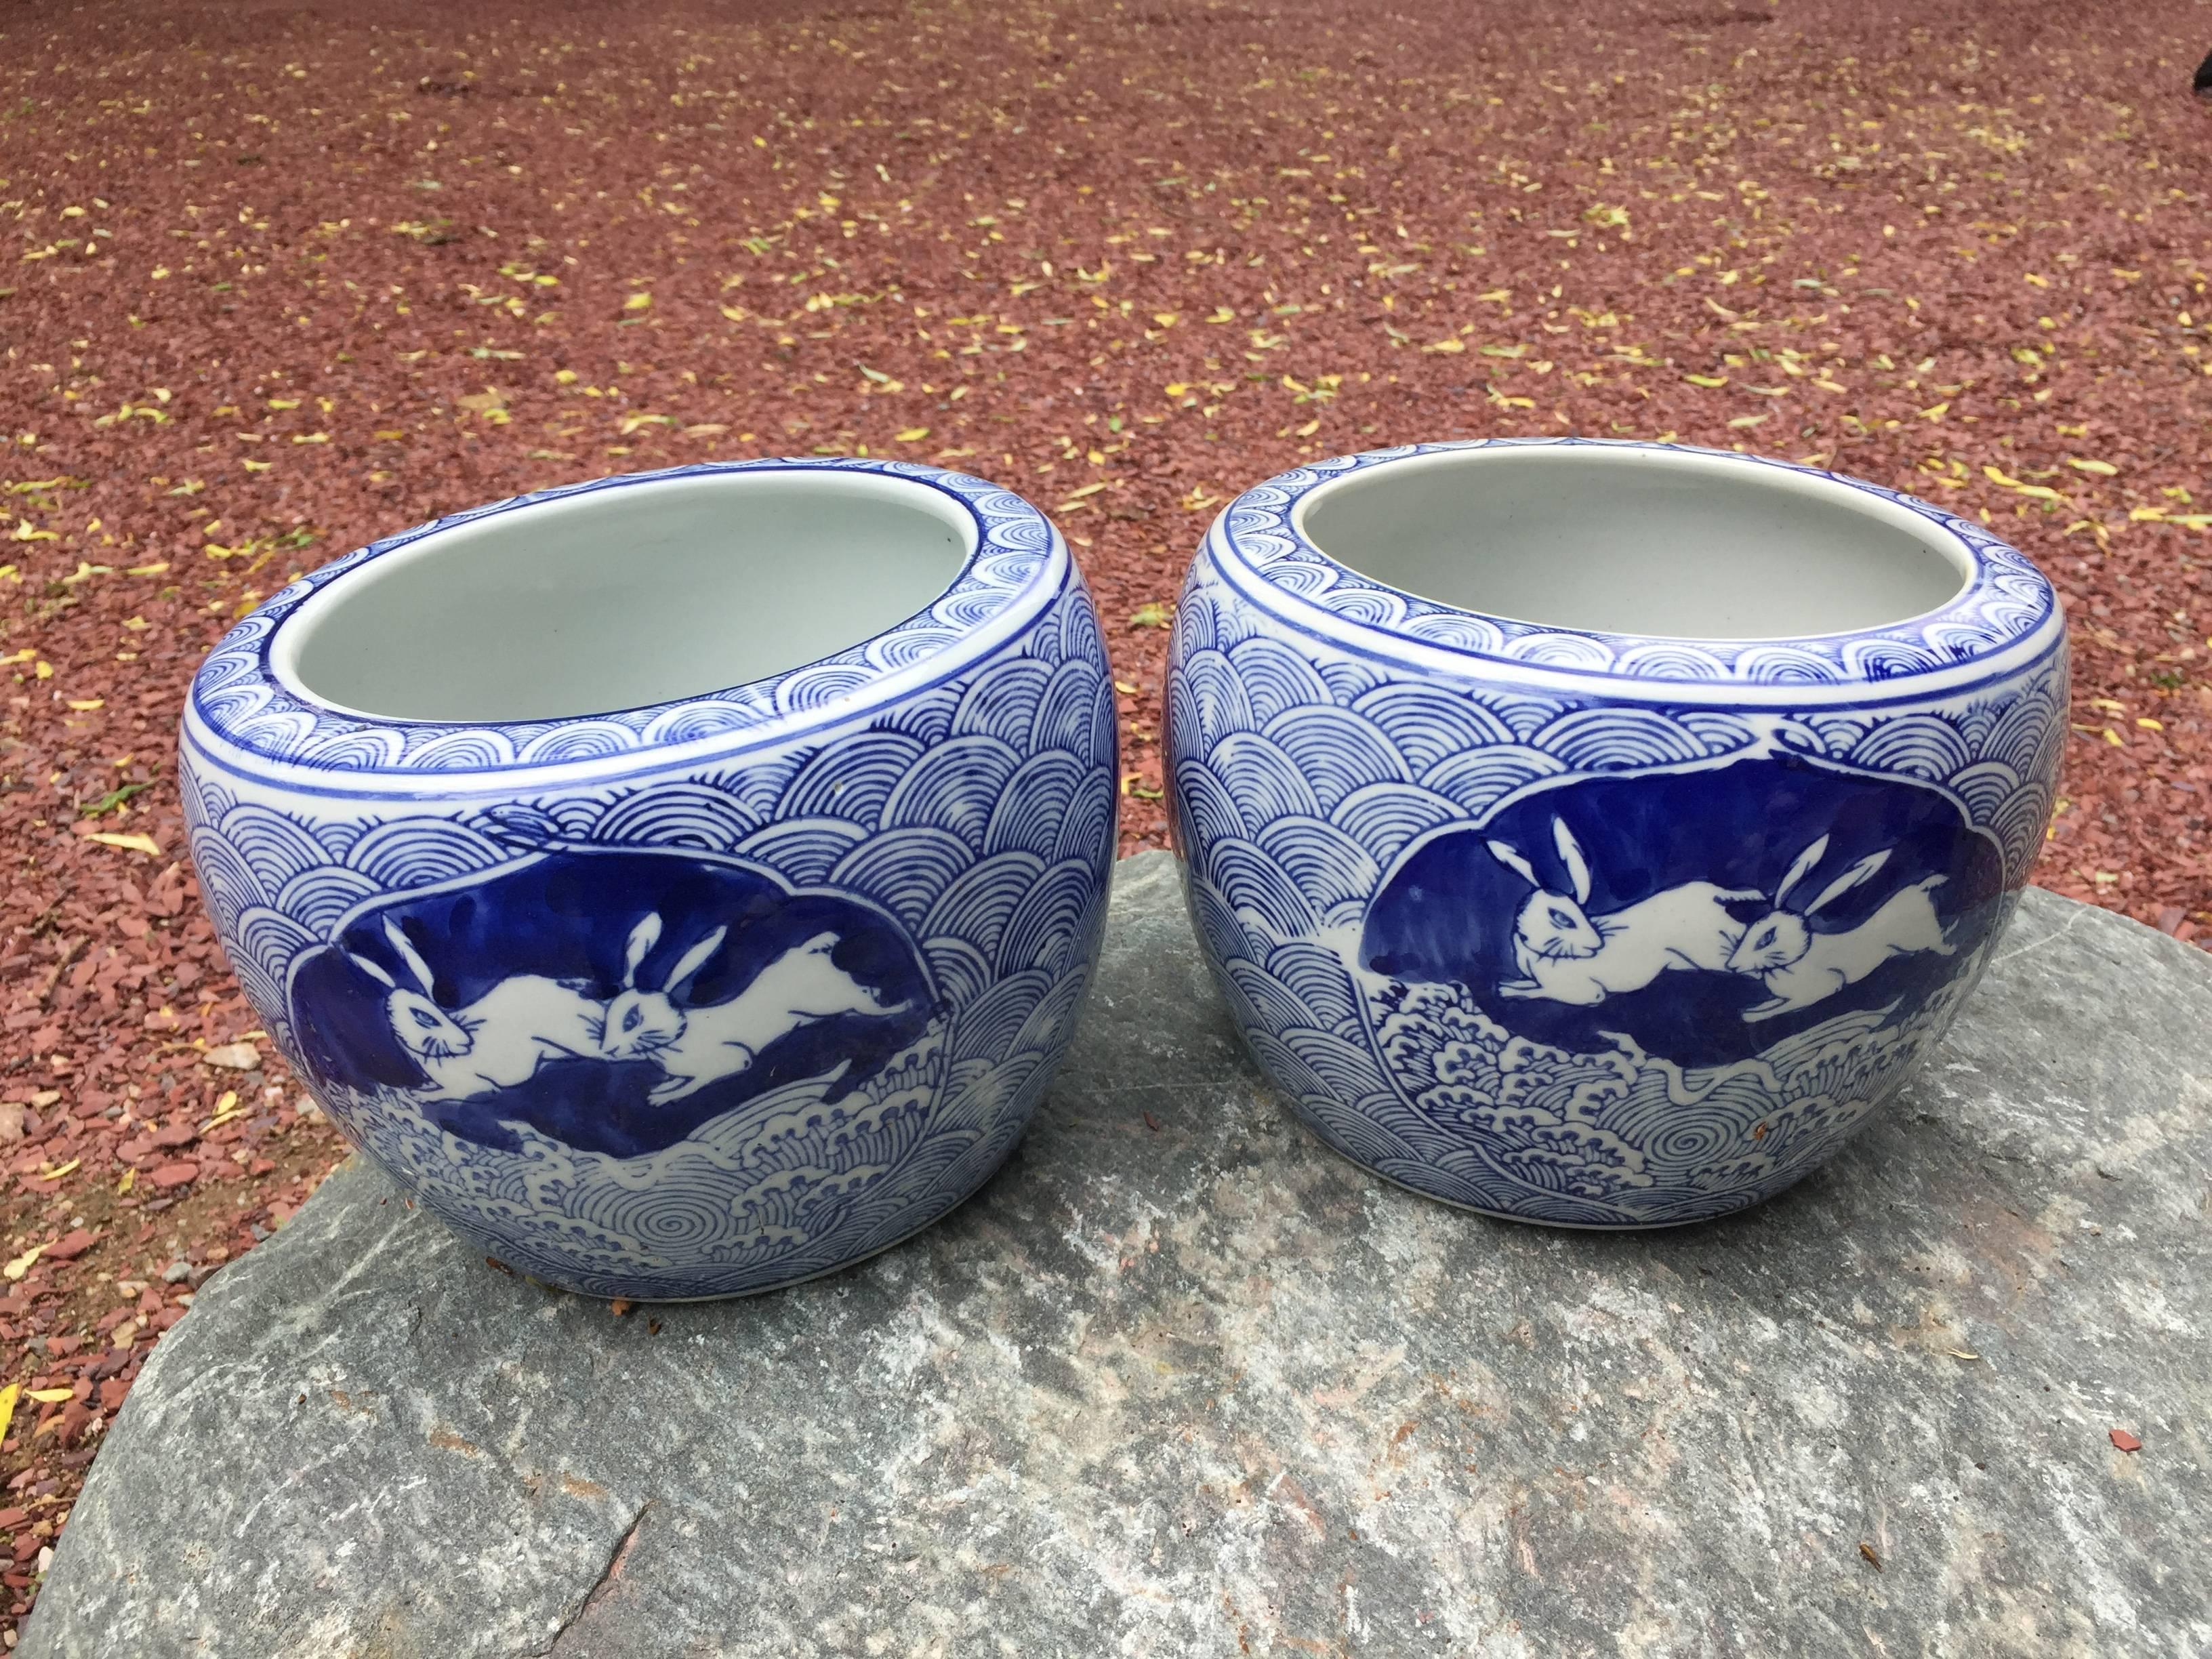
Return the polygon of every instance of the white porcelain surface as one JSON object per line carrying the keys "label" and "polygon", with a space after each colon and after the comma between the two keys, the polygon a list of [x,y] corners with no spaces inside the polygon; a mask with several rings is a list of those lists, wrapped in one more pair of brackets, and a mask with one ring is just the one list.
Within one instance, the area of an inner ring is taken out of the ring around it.
{"label": "white porcelain surface", "polygon": [[1492,447],[1438,452],[1322,484],[1303,498],[1295,522],[1327,556],[1376,581],[1463,610],[1557,627],[1674,638],[1760,640],[1843,633],[1897,623],[1937,609],[1961,592],[1972,568],[1969,551],[1954,533],[1895,504],[1820,476],[1732,465],[1734,459],[1689,450]]}
{"label": "white porcelain surface", "polygon": [[450,721],[538,720],[640,708],[762,679],[864,641],[926,607],[951,583],[975,546],[973,523],[943,493],[912,481],[870,474],[789,471],[707,474],[665,481],[646,495],[600,493],[543,501],[427,536],[305,603],[272,652],[272,668],[289,689],[330,707],[392,719]]}

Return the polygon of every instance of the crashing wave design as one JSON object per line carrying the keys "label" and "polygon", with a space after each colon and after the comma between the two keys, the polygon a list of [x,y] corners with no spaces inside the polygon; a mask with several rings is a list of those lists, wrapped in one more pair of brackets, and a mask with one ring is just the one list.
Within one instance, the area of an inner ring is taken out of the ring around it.
{"label": "crashing wave design", "polygon": [[511,1124],[516,1151],[460,1138],[434,1125],[405,1088],[319,1086],[334,1121],[435,1213],[511,1267],[598,1294],[651,1297],[741,1294],[829,1270],[896,1242],[954,1207],[995,1170],[1023,1132],[1070,1039],[1101,938],[1115,832],[1115,714],[1103,642],[1088,594],[1073,577],[1056,605],[999,657],[921,699],[923,736],[894,727],[913,706],[741,769],[457,809],[434,802],[404,816],[299,817],[261,803],[186,751],[181,779],[195,869],[243,985],[278,1048],[301,1064],[287,986],[363,905],[458,879],[496,878],[539,854],[516,837],[525,820],[580,847],[695,852],[763,866],[794,888],[833,887],[879,904],[903,925],[929,967],[939,1011],[920,1037],[852,1088],[835,1074],[798,1079],[758,1095],[662,1149],[629,1158],[567,1145],[526,1123]]}
{"label": "crashing wave design", "polygon": [[1595,1226],[1659,1224],[1721,1213],[1778,1191],[1818,1164],[1896,1087],[1945,1029],[1982,969],[1986,941],[1930,996],[1836,1016],[1731,1065],[1686,1069],[1622,1037],[1592,1054],[1517,1037],[1457,984],[1407,984],[1365,971],[1358,960],[1362,923],[1407,848],[1448,826],[1484,823],[1504,803],[1587,777],[1631,777],[1766,755],[1796,756],[1941,791],[1997,844],[2007,915],[2039,852],[2052,802],[2068,694],[2063,649],[2011,677],[1917,707],[1765,715],[1386,679],[1372,667],[1301,641],[1297,650],[1219,581],[1202,556],[1185,587],[1176,617],[1167,727],[1173,810],[1192,915],[1232,1014],[1255,1054],[1305,1121],[1338,1150],[1408,1186],[1480,1210]]}

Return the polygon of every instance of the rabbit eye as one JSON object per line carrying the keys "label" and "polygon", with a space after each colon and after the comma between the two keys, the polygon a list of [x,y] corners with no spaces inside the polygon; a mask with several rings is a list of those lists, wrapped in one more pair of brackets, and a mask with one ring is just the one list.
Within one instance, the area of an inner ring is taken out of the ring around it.
{"label": "rabbit eye", "polygon": [[412,1017],[418,1026],[427,1029],[434,1028],[437,1022],[425,1012],[421,1010],[411,1011]]}
{"label": "rabbit eye", "polygon": [[1550,916],[1554,924],[1563,927],[1572,926],[1572,919],[1563,912],[1553,908],[1550,912]]}
{"label": "rabbit eye", "polygon": [[635,1029],[641,1018],[641,1010],[634,1008],[627,1012],[623,1023],[623,1029],[628,1030]]}

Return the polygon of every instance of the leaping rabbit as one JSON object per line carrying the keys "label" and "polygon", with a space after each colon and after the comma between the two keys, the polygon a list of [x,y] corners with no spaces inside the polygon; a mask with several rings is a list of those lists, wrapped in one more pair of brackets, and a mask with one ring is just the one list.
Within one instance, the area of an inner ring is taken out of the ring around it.
{"label": "leaping rabbit", "polygon": [[1526,858],[1504,841],[1486,842],[1492,855],[1536,889],[1516,915],[1514,933],[1515,961],[1522,979],[1500,983],[1499,994],[1514,998],[1549,1000],[1577,1006],[1595,1006],[1613,994],[1642,989],[1665,971],[1685,969],[1723,969],[1744,932],[1723,906],[1765,898],[1759,890],[1731,890],[1707,882],[1687,882],[1592,920],[1585,912],[1592,884],[1589,860],[1567,825],[1553,818],[1553,842],[1571,878],[1571,895],[1551,891]]}
{"label": "leaping rabbit", "polygon": [[1948,878],[1932,875],[1895,892],[1860,926],[1840,933],[1814,933],[1806,919],[1874,876],[1888,861],[1889,848],[1859,860],[1828,884],[1801,913],[1784,908],[1792,891],[1826,854],[1830,838],[1824,836],[1800,853],[1774,893],[1772,911],[1750,926],[1726,963],[1729,969],[1759,978],[1771,996],[1744,1011],[1743,1019],[1753,1023],[1802,1009],[1864,979],[1895,957],[1924,951],[1949,956],[1957,948],[1947,939],[1929,894]]}
{"label": "leaping rabbit", "polygon": [[524,1082],[549,1058],[595,1056],[602,1042],[603,1007],[574,985],[534,975],[516,975],[501,981],[473,1003],[449,1012],[432,1000],[434,974],[394,921],[385,919],[385,938],[407,966],[420,991],[399,985],[380,964],[349,951],[349,960],[386,988],[386,1012],[392,1031],[430,1080],[434,1096],[456,1098]]}
{"label": "leaping rabbit", "polygon": [[637,986],[637,970],[660,936],[661,921],[655,913],[640,921],[629,939],[624,987],[607,1008],[605,1055],[612,1059],[651,1058],[668,1073],[647,1097],[664,1104],[750,1066],[757,1054],[775,1041],[805,1024],[846,1013],[887,1018],[907,1011],[908,1002],[886,1006],[875,989],[857,982],[832,960],[840,936],[825,932],[787,950],[761,969],[738,996],[728,1002],[678,1009],[672,998],[717,951],[727,931],[719,927],[681,957],[659,991]]}

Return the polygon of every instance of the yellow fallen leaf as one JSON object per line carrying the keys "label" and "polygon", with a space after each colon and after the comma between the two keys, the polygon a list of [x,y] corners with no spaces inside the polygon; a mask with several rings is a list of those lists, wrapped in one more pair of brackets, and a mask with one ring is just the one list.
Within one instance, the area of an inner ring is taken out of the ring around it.
{"label": "yellow fallen leaf", "polygon": [[1710,388],[1723,387],[1728,382],[1726,376],[1711,376],[1697,374],[1689,374],[1683,377],[1691,384]]}
{"label": "yellow fallen leaf", "polygon": [[29,1390],[27,1397],[41,1404],[57,1404],[64,1402],[73,1398],[73,1389],[63,1387]]}
{"label": "yellow fallen leaf", "polygon": [[1726,423],[1732,428],[1754,428],[1770,418],[1770,415],[1761,414],[1754,416],[1743,416],[1732,418]]}
{"label": "yellow fallen leaf", "polygon": [[21,1389],[21,1384],[10,1383],[0,1389],[0,1440],[3,1440],[10,1425]]}
{"label": "yellow fallen leaf", "polygon": [[2108,477],[2116,475],[2118,470],[2114,465],[2100,460],[2074,458],[2069,458],[2068,465],[2079,471],[2100,476]]}
{"label": "yellow fallen leaf", "polygon": [[55,672],[51,662],[40,660],[34,665],[33,673],[36,679],[42,681],[52,678]]}
{"label": "yellow fallen leaf", "polygon": [[117,1191],[118,1195],[127,1194],[134,1188],[137,1172],[135,1168],[126,1168],[118,1182]]}
{"label": "yellow fallen leaf", "polygon": [[27,520],[20,519],[9,539],[19,542],[29,542],[59,539],[58,532],[35,528]]}
{"label": "yellow fallen leaf", "polygon": [[2165,730],[2164,724],[2153,717],[2136,717],[2135,723],[2140,728],[2154,731],[2161,731]]}
{"label": "yellow fallen leaf", "polygon": [[142,852],[149,855],[161,856],[161,849],[150,836],[143,834],[126,834],[103,832],[85,836],[83,839],[128,850]]}
{"label": "yellow fallen leaf", "polygon": [[128,568],[125,574],[139,576],[160,574],[168,571],[170,565],[167,560],[139,566]]}
{"label": "yellow fallen leaf", "polygon": [[930,428],[927,427],[912,427],[895,434],[895,441],[903,442],[917,442],[927,439],[930,434]]}
{"label": "yellow fallen leaf", "polygon": [[625,300],[623,309],[627,312],[641,312],[649,308],[653,302],[650,293],[637,293],[630,295]]}
{"label": "yellow fallen leaf", "polygon": [[1179,319],[1179,314],[1172,312],[1154,313],[1152,320],[1161,327],[1166,328],[1174,326]]}
{"label": "yellow fallen leaf", "polygon": [[1918,412],[1919,418],[1933,421],[1937,421],[1942,419],[1950,407],[1949,401],[1944,400]]}
{"label": "yellow fallen leaf", "polygon": [[1191,390],[1187,383],[1170,383],[1164,388],[1165,395],[1170,398],[1180,398],[1184,396]]}
{"label": "yellow fallen leaf", "polygon": [[2155,522],[2164,520],[2166,515],[2164,509],[2154,507],[2138,507],[2130,510],[2129,517],[2130,522]]}
{"label": "yellow fallen leaf", "polygon": [[35,1245],[21,1255],[7,1261],[0,1270],[10,1282],[20,1282],[35,1263],[46,1248],[44,1244]]}
{"label": "yellow fallen leaf", "polygon": [[1106,488],[1106,484],[1103,480],[1079,488],[1069,492],[1066,500],[1076,500],[1092,495]]}
{"label": "yellow fallen leaf", "polygon": [[94,698],[84,700],[69,700],[65,705],[73,711],[81,712],[91,712],[99,710],[104,707],[104,699]]}
{"label": "yellow fallen leaf", "polygon": [[1221,324],[1234,320],[1237,313],[1225,306],[1217,307],[1216,311],[1206,319],[1208,323]]}
{"label": "yellow fallen leaf", "polygon": [[274,464],[246,459],[241,463],[245,469],[252,473],[272,470]]}
{"label": "yellow fallen leaf", "polygon": [[1321,422],[1316,419],[1306,423],[1298,428],[1296,435],[1305,437],[1313,435],[1319,428]]}
{"label": "yellow fallen leaf", "polygon": [[1455,337],[1445,337],[1420,349],[1425,352],[1447,354],[1462,353],[1466,349],[1464,342]]}
{"label": "yellow fallen leaf", "polygon": [[41,1181],[57,1181],[81,1166],[82,1158],[72,1159],[56,1168],[41,1170],[37,1178]]}
{"label": "yellow fallen leaf", "polygon": [[724,305],[720,307],[720,312],[726,319],[734,322],[744,320],[748,313],[743,307]]}
{"label": "yellow fallen leaf", "polygon": [[1510,290],[1503,289],[1496,289],[1475,296],[1479,301],[1504,304],[1510,301]]}

